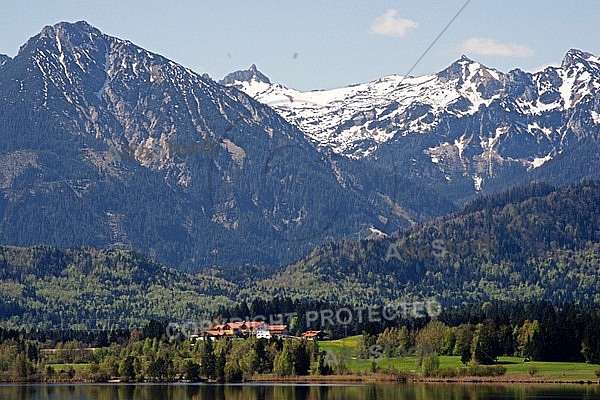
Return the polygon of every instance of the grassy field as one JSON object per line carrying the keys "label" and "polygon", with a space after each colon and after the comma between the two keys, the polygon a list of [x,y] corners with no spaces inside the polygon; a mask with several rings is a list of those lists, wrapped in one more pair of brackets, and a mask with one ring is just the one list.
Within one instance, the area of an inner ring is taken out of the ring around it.
{"label": "grassy field", "polygon": [[[359,354],[361,336],[352,336],[343,339],[319,342],[319,349],[327,351],[336,356],[334,358],[330,356],[328,359],[332,364],[340,363],[344,363],[348,371],[354,373],[367,373],[371,372],[373,361],[369,359],[370,354]],[[416,372],[418,367],[416,358],[408,357],[403,358],[380,358],[376,364],[379,369],[384,369],[392,365],[399,370]]]}
{"label": "grassy field", "polygon": [[[600,366],[595,364],[560,362],[537,362],[533,361],[525,362],[519,357],[500,357],[497,361],[507,369],[506,375],[502,378],[520,380],[565,381],[596,380],[600,379],[595,375],[595,371],[600,370]],[[368,359],[368,355],[361,355],[359,351],[361,336],[353,336],[344,339],[318,342],[320,350],[328,350],[335,355],[335,360],[330,356],[329,360],[341,362],[342,357],[347,370],[352,373],[369,374],[372,370],[373,361]],[[392,366],[401,371],[418,372],[417,358],[408,356],[403,358],[382,358],[376,364],[379,369],[385,369]],[[464,367],[458,356],[440,356],[440,368],[459,368]],[[532,369],[536,370],[534,374],[529,374]]]}

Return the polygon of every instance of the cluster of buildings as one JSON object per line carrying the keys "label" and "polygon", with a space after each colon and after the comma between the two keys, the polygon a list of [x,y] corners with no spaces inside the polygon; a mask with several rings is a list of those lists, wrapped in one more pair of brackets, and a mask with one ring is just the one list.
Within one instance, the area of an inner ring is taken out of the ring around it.
{"label": "cluster of buildings", "polygon": [[[283,338],[290,337],[287,325],[269,325],[268,323],[260,321],[243,321],[239,322],[230,322],[216,325],[211,329],[206,330],[200,335],[191,335],[191,339],[203,339],[207,336],[213,340],[224,337],[231,338],[245,338],[253,336],[259,339]],[[301,334],[301,338],[312,340],[322,340],[328,337],[324,331],[309,330]]]}

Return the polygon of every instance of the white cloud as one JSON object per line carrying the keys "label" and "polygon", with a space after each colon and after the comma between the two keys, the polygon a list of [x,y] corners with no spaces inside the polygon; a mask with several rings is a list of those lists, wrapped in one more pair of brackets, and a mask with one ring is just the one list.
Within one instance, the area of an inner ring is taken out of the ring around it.
{"label": "white cloud", "polygon": [[474,37],[468,39],[461,43],[460,48],[462,52],[475,55],[488,55],[506,57],[530,57],[534,54],[533,50],[526,46],[518,44],[498,41],[493,39],[480,37]]}
{"label": "white cloud", "polygon": [[388,9],[385,13],[375,18],[371,26],[371,33],[380,35],[400,37],[404,37],[410,29],[418,28],[419,23],[413,20],[398,18],[398,11],[394,9]]}

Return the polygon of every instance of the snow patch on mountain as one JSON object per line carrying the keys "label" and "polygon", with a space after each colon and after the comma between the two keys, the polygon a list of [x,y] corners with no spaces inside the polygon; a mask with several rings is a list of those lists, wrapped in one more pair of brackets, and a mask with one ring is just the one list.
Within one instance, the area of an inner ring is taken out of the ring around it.
{"label": "snow patch on mountain", "polygon": [[533,168],[538,168],[548,161],[550,161],[552,158],[553,157],[549,154],[543,157],[538,157],[534,158],[531,164]]}

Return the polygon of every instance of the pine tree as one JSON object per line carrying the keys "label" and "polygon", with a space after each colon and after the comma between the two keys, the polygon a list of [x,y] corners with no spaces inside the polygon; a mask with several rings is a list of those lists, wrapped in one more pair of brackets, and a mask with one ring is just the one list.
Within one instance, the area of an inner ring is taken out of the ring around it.
{"label": "pine tree", "polygon": [[215,378],[217,382],[224,382],[225,380],[225,376],[226,354],[226,350],[225,348],[220,351],[220,352],[216,360],[215,371]]}
{"label": "pine tree", "polygon": [[208,379],[215,379],[216,365],[216,358],[214,353],[212,339],[205,337],[203,341],[203,350],[201,355],[200,362],[201,367],[200,374]]}
{"label": "pine tree", "polygon": [[184,368],[184,375],[185,379],[191,382],[198,382],[200,379],[200,365],[197,363],[191,360],[187,360],[185,363]]}
{"label": "pine tree", "polygon": [[311,356],[306,344],[306,340],[301,340],[295,344],[292,348],[292,357],[294,369],[294,373],[301,376],[304,375],[308,375],[310,370],[310,366]]}
{"label": "pine tree", "polygon": [[596,364],[600,364],[600,316],[595,314],[590,320],[585,329],[584,337],[582,345],[582,353],[588,363]]}

